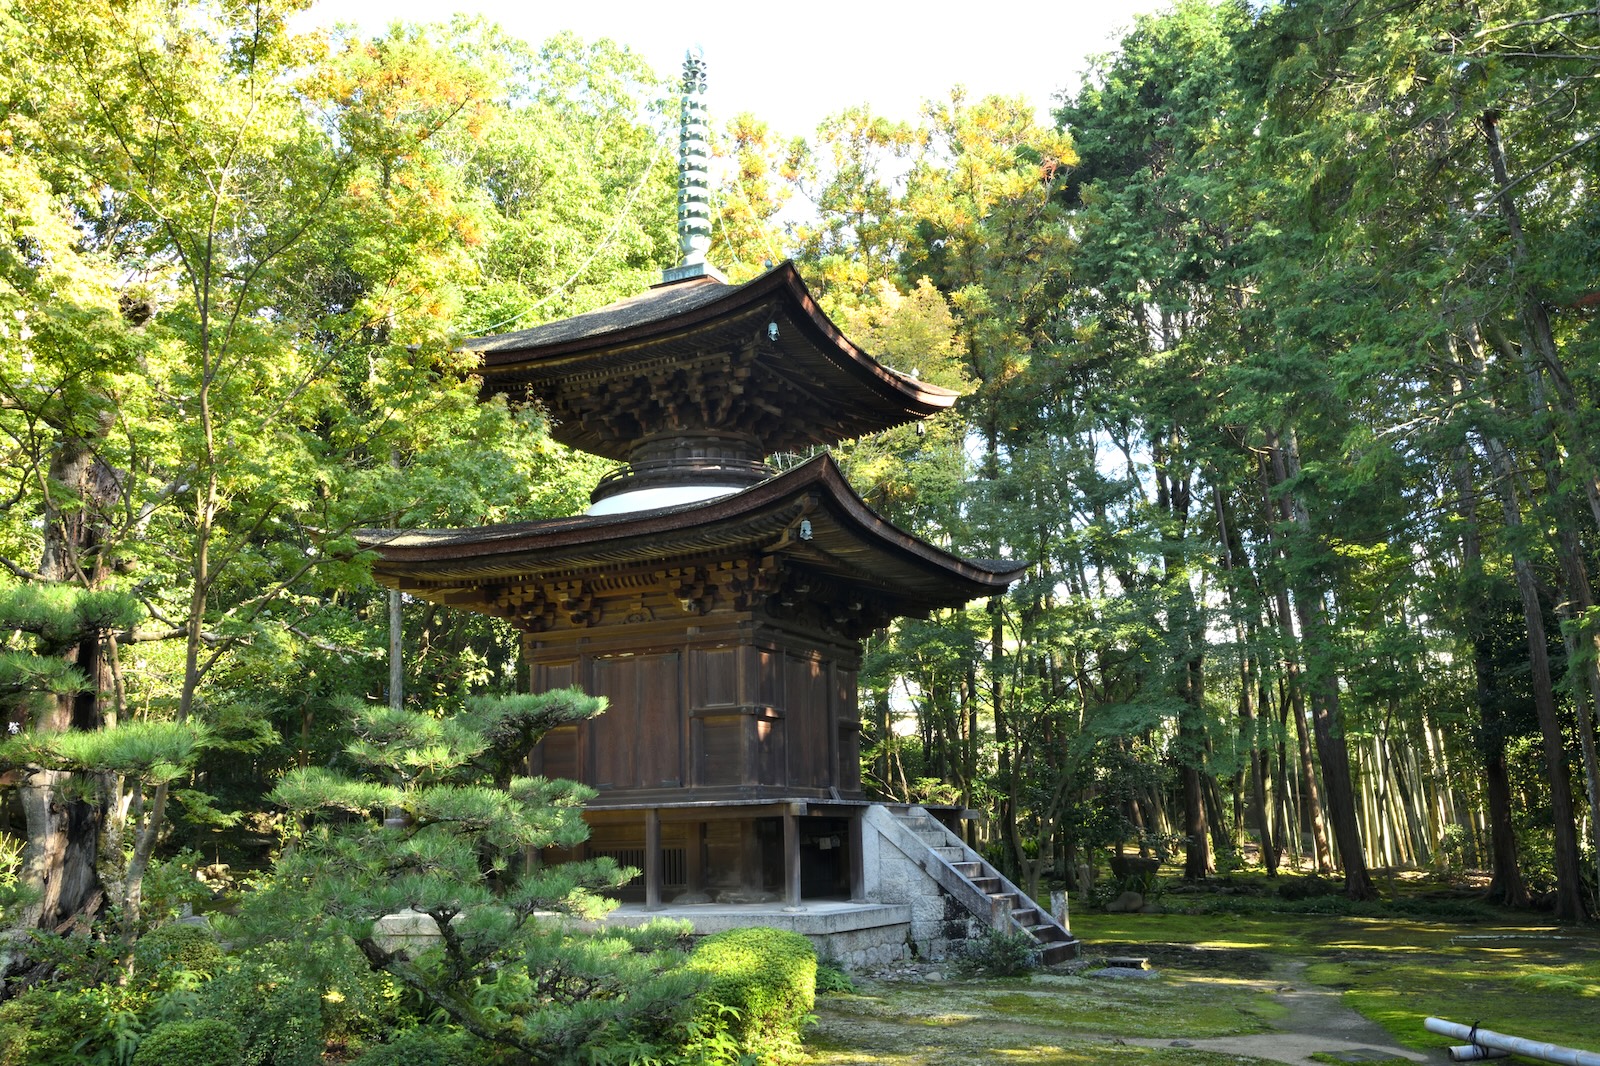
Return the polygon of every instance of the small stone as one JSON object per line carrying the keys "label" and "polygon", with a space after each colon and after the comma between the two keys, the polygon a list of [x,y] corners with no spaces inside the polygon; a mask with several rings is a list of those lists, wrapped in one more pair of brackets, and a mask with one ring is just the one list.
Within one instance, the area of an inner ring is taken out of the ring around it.
{"label": "small stone", "polygon": [[1157,978],[1159,974],[1156,970],[1138,969],[1119,967],[1103,967],[1103,968],[1086,972],[1086,976],[1100,978],[1145,980]]}
{"label": "small stone", "polygon": [[1169,1045],[1170,1047],[1179,1048],[1190,1048],[1195,1046],[1193,1042],[1185,1040],[1172,1040]]}
{"label": "small stone", "polygon": [[945,980],[944,975],[939,971],[932,971],[927,974],[925,979],[930,982],[941,982]]}
{"label": "small stone", "polygon": [[1106,909],[1107,913],[1137,913],[1144,905],[1144,899],[1141,893],[1131,891],[1125,891],[1114,900],[1107,904]]}

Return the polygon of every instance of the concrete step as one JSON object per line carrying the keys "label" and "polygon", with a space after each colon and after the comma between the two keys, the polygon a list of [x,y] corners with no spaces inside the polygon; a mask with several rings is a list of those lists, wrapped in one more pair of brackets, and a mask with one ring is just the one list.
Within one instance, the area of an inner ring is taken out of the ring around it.
{"label": "concrete step", "polygon": [[1066,942],[1054,943],[1045,946],[1040,953],[1040,961],[1042,965],[1048,966],[1053,965],[1076,958],[1079,952],[1080,942],[1074,939]]}
{"label": "concrete step", "polygon": [[1030,930],[1035,939],[1043,944],[1075,942],[1075,938],[1054,923],[1034,925]]}
{"label": "concrete step", "polygon": [[996,895],[1000,887],[1000,881],[998,877],[969,877],[969,881],[986,895]]}
{"label": "concrete step", "polygon": [[958,861],[966,861],[966,852],[964,848],[953,846],[932,846],[932,850],[952,863]]}
{"label": "concrete step", "polygon": [[960,861],[951,864],[958,872],[971,880],[983,876],[983,863],[976,861]]}
{"label": "concrete step", "polygon": [[1003,906],[1008,913],[1014,912],[1017,905],[1017,897],[1011,893],[1004,893],[988,892],[987,894],[992,904],[998,903]]}
{"label": "concrete step", "polygon": [[1031,929],[1041,924],[1043,917],[1037,909],[1031,908],[1013,910],[1013,917],[1023,926]]}

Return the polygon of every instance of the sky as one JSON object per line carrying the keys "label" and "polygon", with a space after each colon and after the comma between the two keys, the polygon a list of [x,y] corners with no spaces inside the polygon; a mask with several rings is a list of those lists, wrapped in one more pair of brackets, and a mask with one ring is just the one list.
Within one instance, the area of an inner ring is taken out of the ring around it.
{"label": "sky", "polygon": [[708,69],[707,103],[713,124],[747,110],[782,134],[809,136],[823,117],[864,102],[876,113],[895,120],[914,120],[924,99],[944,96],[958,83],[974,98],[996,93],[1027,96],[1046,120],[1056,92],[1076,88],[1089,56],[1110,51],[1135,14],[1165,8],[1166,0],[990,0],[962,5],[861,0],[647,2],[639,0],[570,0],[557,4],[536,0],[317,0],[307,18],[314,24],[355,23],[363,33],[379,33],[392,21],[445,21],[455,12],[483,14],[515,36],[536,44],[568,28],[587,40],[609,37],[641,54],[662,75],[677,75],[687,48],[702,48]]}

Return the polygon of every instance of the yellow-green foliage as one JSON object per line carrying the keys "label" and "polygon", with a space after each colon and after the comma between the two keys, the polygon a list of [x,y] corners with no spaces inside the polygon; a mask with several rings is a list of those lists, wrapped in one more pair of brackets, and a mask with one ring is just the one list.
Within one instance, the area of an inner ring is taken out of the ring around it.
{"label": "yellow-green foliage", "polygon": [[132,1066],[235,1066],[243,1049],[243,1043],[239,1032],[233,1025],[218,1019],[168,1022],[156,1027],[140,1044],[132,1060]]}
{"label": "yellow-green foliage", "polygon": [[140,938],[134,950],[135,971],[146,981],[165,986],[173,984],[184,973],[209,977],[215,974],[223,961],[223,953],[212,930],[207,925],[175,922],[157,927]]}
{"label": "yellow-green foliage", "polygon": [[735,929],[705,938],[696,946],[687,963],[688,970],[703,975],[707,982],[697,997],[695,1016],[704,1043],[721,1048],[728,1044],[715,1038],[722,1033],[731,1036],[738,1052],[751,1055],[762,1064],[790,1061],[800,1056],[802,1028],[810,1018],[814,1006],[817,962],[812,945],[800,934],[767,928]]}
{"label": "yellow-green foliage", "polygon": [[483,1059],[474,1055],[473,1042],[465,1033],[426,1028],[398,1032],[388,1043],[375,1046],[356,1059],[352,1066],[469,1066]]}
{"label": "yellow-green foliage", "polygon": [[11,1000],[0,1006],[0,1066],[26,1066],[30,1063],[44,1063],[69,1052],[76,1034],[69,1029],[52,1024],[52,1002],[48,994],[42,991],[36,991]]}

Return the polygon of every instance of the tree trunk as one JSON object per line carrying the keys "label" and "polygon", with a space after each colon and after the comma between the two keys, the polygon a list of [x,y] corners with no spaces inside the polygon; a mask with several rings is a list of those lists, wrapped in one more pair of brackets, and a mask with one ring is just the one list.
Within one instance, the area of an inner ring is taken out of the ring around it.
{"label": "tree trunk", "polygon": [[[1301,774],[1299,780],[1302,802],[1300,809],[1302,820],[1309,821],[1314,841],[1316,869],[1322,873],[1332,872],[1333,863],[1325,826],[1324,815],[1310,743],[1310,735],[1299,665],[1300,651],[1294,625],[1294,616],[1287,585],[1280,583],[1276,590],[1277,622],[1283,636],[1283,665],[1286,677],[1288,704],[1294,716]],[[1287,560],[1287,550],[1280,534],[1273,533],[1272,539],[1280,558]],[[1267,502],[1270,509],[1277,509],[1277,505],[1269,498]]]}
{"label": "tree trunk", "polygon": [[[1488,897],[1510,907],[1525,907],[1530,900],[1521,875],[1518,848],[1512,816],[1511,796],[1506,757],[1507,728],[1505,714],[1496,695],[1498,689],[1489,619],[1483,607],[1484,596],[1468,594],[1464,598],[1468,604],[1467,627],[1473,643],[1476,703],[1479,711],[1478,748],[1482,756],[1490,826],[1491,883]],[[1466,448],[1457,448],[1453,454],[1452,469],[1457,491],[1458,509],[1464,520],[1461,541],[1466,580],[1482,579],[1482,542],[1478,512],[1479,497]]]}
{"label": "tree trunk", "polygon": [[[21,878],[41,893],[25,913],[20,927],[57,928],[81,915],[90,919],[104,899],[99,873],[99,843],[109,800],[99,788],[86,790],[93,798],[85,798],[74,773],[44,769],[28,774],[19,790],[27,828]],[[95,440],[110,430],[109,411],[96,425],[97,438],[87,438],[66,427],[52,456],[47,481],[56,492],[47,493],[40,571],[43,580],[92,588],[103,577],[101,513],[118,491],[116,475],[96,458]],[[84,692],[58,695],[33,727],[42,733],[101,727],[102,693],[110,686],[103,634],[90,634],[63,651],[63,658],[85,672],[89,686]]]}
{"label": "tree trunk", "polygon": [[388,704],[391,709],[398,711],[404,708],[403,609],[402,593],[392,588],[388,594],[389,656],[389,683]]}
{"label": "tree trunk", "polygon": [[[1580,645],[1582,650],[1571,662],[1581,672],[1596,709],[1600,709],[1600,627],[1595,626],[1594,599],[1577,533],[1564,505],[1563,473],[1555,442],[1541,425],[1537,443],[1556,534],[1555,548],[1575,625],[1562,627],[1574,631],[1568,641]],[[1547,310],[1527,277],[1518,271],[1516,277],[1525,339],[1520,353],[1535,415],[1542,423],[1549,417],[1542,384],[1545,371],[1554,375],[1559,385],[1565,379]],[[1502,142],[1498,112],[1486,111],[1479,118],[1497,191],[1495,199],[1512,241],[1514,269],[1527,261],[1526,240]],[[1600,759],[1595,750],[1594,724],[1584,692],[1578,691],[1575,700],[1592,829],[1600,840]],[[1592,467],[1580,479],[1585,485],[1596,525],[1600,525],[1600,495]],[[1600,881],[1600,846],[1594,849],[1597,877]]]}
{"label": "tree trunk", "polygon": [[[1319,665],[1308,677],[1312,700],[1313,719],[1326,799],[1326,810],[1344,865],[1346,894],[1352,899],[1365,900],[1378,898],[1367,871],[1356,816],[1355,795],[1344,734],[1336,673],[1326,667],[1331,651],[1328,624],[1320,592],[1313,588],[1301,588],[1294,601],[1308,660]],[[1279,447],[1274,439],[1270,444],[1278,485],[1299,476],[1300,467],[1292,430]],[[1312,537],[1310,518],[1296,494],[1286,491],[1283,503],[1302,537]]]}
{"label": "tree trunk", "polygon": [[1512,552],[1513,570],[1528,630],[1528,647],[1535,708],[1540,727],[1551,794],[1557,885],[1556,914],[1561,920],[1578,921],[1586,917],[1569,768],[1560,718],[1557,710],[1548,657],[1548,642],[1534,570],[1519,542],[1522,515],[1514,467],[1504,446],[1497,440],[1486,436],[1483,441],[1499,483],[1503,510]]}
{"label": "tree trunk", "polygon": [[1223,568],[1229,579],[1228,593],[1230,612],[1234,617],[1235,638],[1241,650],[1238,707],[1241,735],[1249,753],[1249,780],[1250,802],[1263,861],[1269,878],[1277,875],[1278,859],[1266,790],[1267,760],[1263,758],[1262,741],[1253,702],[1257,687],[1254,624],[1245,624],[1243,611],[1237,602],[1245,556],[1242,543],[1221,489],[1218,485],[1213,492],[1218,524]]}
{"label": "tree trunk", "polygon": [[1018,822],[1018,808],[1020,801],[1019,769],[1015,764],[1014,754],[1011,749],[1011,734],[1004,706],[1004,614],[1002,598],[994,597],[989,602],[991,627],[990,684],[991,707],[994,718],[1000,782],[1002,793],[1000,815],[1000,833],[1002,841],[1002,865],[1007,876],[1016,876],[1021,868],[1022,852]]}

